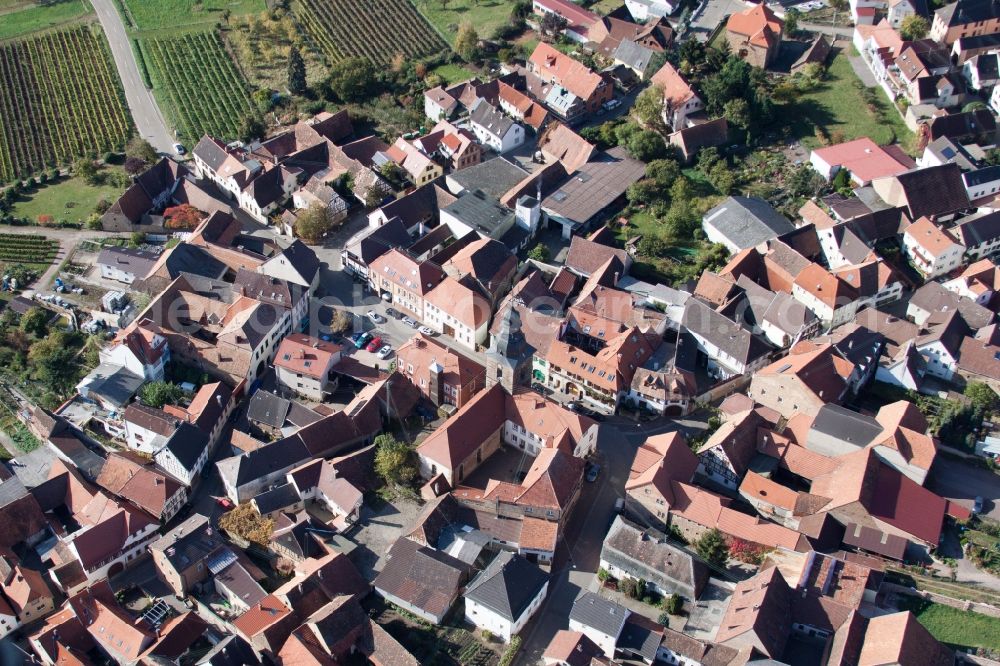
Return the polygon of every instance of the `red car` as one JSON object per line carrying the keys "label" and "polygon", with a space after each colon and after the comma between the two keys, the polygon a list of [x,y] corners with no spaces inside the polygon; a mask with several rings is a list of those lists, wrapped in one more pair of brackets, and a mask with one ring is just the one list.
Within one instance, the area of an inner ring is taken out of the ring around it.
{"label": "red car", "polygon": [[383,343],[383,342],[381,337],[374,337],[367,346],[366,349],[369,352],[375,352],[379,350]]}

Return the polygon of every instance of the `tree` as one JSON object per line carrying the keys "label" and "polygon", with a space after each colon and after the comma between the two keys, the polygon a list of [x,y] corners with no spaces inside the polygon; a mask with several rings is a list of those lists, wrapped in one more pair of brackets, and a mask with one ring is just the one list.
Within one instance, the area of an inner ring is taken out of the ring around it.
{"label": "tree", "polygon": [[793,7],[786,11],[784,20],[785,22],[784,29],[786,34],[793,37],[798,31],[799,20],[801,17],[801,12]]}
{"label": "tree", "polygon": [[477,59],[479,39],[477,31],[471,22],[465,21],[459,26],[454,49],[466,62],[472,62]]}
{"label": "tree", "polygon": [[546,262],[550,259],[550,252],[547,246],[542,243],[538,243],[528,254],[528,257],[537,261]]}
{"label": "tree", "polygon": [[51,318],[49,311],[39,306],[32,306],[25,314],[21,316],[19,328],[23,333],[39,338],[43,338],[46,336],[48,323]]}
{"label": "tree", "polygon": [[928,34],[930,27],[927,19],[920,15],[915,14],[905,18],[902,22],[900,29],[900,34],[903,39],[909,41],[923,39]]}
{"label": "tree", "polygon": [[849,0],[828,0],[828,5],[836,11],[838,12],[842,12],[847,10],[849,6]]}
{"label": "tree", "polygon": [[80,158],[73,164],[73,171],[84,180],[87,184],[94,185],[98,183],[99,179],[99,169],[97,164],[94,160],[87,158]]}
{"label": "tree", "polygon": [[351,316],[344,310],[338,309],[333,311],[330,322],[328,326],[329,331],[334,334],[342,334],[351,328],[353,322]]}
{"label": "tree", "polygon": [[164,227],[173,230],[194,230],[202,220],[202,212],[189,204],[182,204],[180,205],[166,208],[163,213],[164,221]]}
{"label": "tree", "polygon": [[665,102],[664,87],[659,84],[655,84],[639,94],[633,106],[633,110],[636,116],[643,125],[662,134],[667,134],[667,128],[664,120]]}
{"label": "tree", "polygon": [[546,12],[542,17],[540,24],[540,29],[543,35],[550,35],[555,36],[561,33],[568,26],[568,21],[563,17],[551,12]]}
{"label": "tree", "polygon": [[742,98],[734,98],[729,100],[724,104],[723,115],[730,124],[741,129],[748,129],[751,123],[750,108],[746,100]]}
{"label": "tree", "polygon": [[414,454],[412,446],[398,440],[392,435],[388,433],[384,433],[375,438],[376,451],[374,465],[376,474],[388,485],[392,487],[400,486],[409,483],[416,477],[418,472],[413,461]]}
{"label": "tree", "polygon": [[309,244],[318,244],[333,228],[335,223],[329,207],[319,202],[315,202],[306,209],[298,213],[294,226],[294,233],[305,242]]}
{"label": "tree", "polygon": [[988,107],[983,101],[979,100],[975,100],[965,105],[962,109],[963,112],[969,112],[988,109]]}
{"label": "tree", "polygon": [[643,162],[648,162],[665,157],[669,154],[667,148],[664,138],[656,132],[651,130],[642,130],[631,135],[626,147],[627,150],[632,157]]}
{"label": "tree", "polygon": [[679,615],[683,605],[683,598],[675,592],[665,599],[663,603],[664,610],[670,615]]}
{"label": "tree", "polygon": [[219,519],[219,527],[236,536],[263,546],[269,545],[274,528],[274,519],[264,519],[251,503],[247,502],[222,515]]}
{"label": "tree", "polygon": [[164,381],[155,381],[144,384],[141,388],[139,394],[140,398],[145,405],[154,408],[159,409],[168,404],[175,404],[180,400],[183,395],[182,389],[176,384]]}
{"label": "tree", "polygon": [[129,246],[133,248],[137,248],[144,244],[146,240],[145,233],[140,231],[136,231],[131,233],[129,241]]}
{"label": "tree", "polygon": [[147,163],[143,160],[139,158],[130,156],[126,158],[123,168],[127,174],[134,176],[144,171],[147,167]]}
{"label": "tree", "polygon": [[61,396],[69,392],[76,383],[78,366],[75,358],[76,352],[70,335],[64,331],[55,331],[45,338],[32,344],[28,354],[28,358],[33,375],[50,391]]}
{"label": "tree", "polygon": [[241,119],[238,130],[238,137],[241,141],[249,143],[255,139],[262,138],[266,132],[266,126],[262,117],[256,113],[249,113]]}
{"label": "tree", "polygon": [[984,382],[972,381],[965,388],[964,395],[969,398],[976,407],[984,411],[994,411],[1000,404],[1000,397],[994,389]]}
{"label": "tree", "polygon": [[729,547],[722,532],[715,528],[705,532],[695,543],[696,551],[700,557],[715,566],[722,567],[726,564],[729,558]]}
{"label": "tree", "polygon": [[637,579],[630,577],[624,577],[619,583],[619,591],[633,599],[640,599],[645,595],[646,582],[641,579]]}
{"label": "tree", "polygon": [[135,135],[127,143],[125,149],[126,158],[135,158],[141,160],[147,164],[151,164],[155,162],[159,159],[159,155],[153,146],[139,135]]}
{"label": "tree", "polygon": [[652,181],[661,189],[665,192],[669,192],[681,174],[681,168],[679,164],[673,160],[654,160],[646,165],[646,177]]}
{"label": "tree", "polygon": [[298,48],[293,45],[290,49],[288,59],[288,86],[290,93],[297,95],[301,95],[305,93],[307,88],[306,73],[306,68],[304,60]]}
{"label": "tree", "polygon": [[349,57],[339,61],[330,67],[330,74],[327,80],[327,87],[334,97],[342,102],[357,102],[369,97],[376,81],[376,72],[373,64],[365,58],[359,57]]}

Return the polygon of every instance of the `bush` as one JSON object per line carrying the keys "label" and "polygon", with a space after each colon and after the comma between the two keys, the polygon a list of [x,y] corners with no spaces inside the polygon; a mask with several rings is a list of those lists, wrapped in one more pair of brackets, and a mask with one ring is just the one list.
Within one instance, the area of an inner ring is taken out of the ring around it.
{"label": "bush", "polygon": [[515,635],[512,638],[506,649],[500,659],[498,666],[511,666],[519,652],[522,644],[522,640],[520,635]]}
{"label": "bush", "polygon": [[683,606],[683,598],[679,595],[675,593],[665,599],[663,605],[665,611],[670,615],[679,615]]}

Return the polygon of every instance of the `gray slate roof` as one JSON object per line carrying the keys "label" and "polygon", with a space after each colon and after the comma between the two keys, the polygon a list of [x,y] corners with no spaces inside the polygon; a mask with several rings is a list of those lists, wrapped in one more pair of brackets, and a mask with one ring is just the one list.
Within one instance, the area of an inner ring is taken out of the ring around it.
{"label": "gray slate roof", "polygon": [[749,363],[769,353],[773,349],[764,339],[741,328],[734,322],[696,298],[687,300],[682,321],[682,325],[689,331],[708,341],[733,358],[745,364]]}
{"label": "gray slate roof", "polygon": [[247,418],[252,421],[276,428],[280,428],[284,423],[291,405],[290,401],[268,391],[261,389],[253,394],[248,405]]}
{"label": "gray slate roof", "polygon": [[506,619],[513,622],[521,616],[548,580],[548,576],[536,565],[529,562],[521,556],[502,550],[467,586],[465,597],[491,609]]}
{"label": "gray slate roof", "polygon": [[468,191],[481,190],[490,196],[498,199],[528,176],[528,172],[504,158],[500,156],[463,169],[448,175],[448,181],[453,182]]}
{"label": "gray slate roof", "polygon": [[811,426],[811,430],[837,438],[842,441],[861,448],[865,446],[870,442],[882,431],[882,427],[875,419],[835,404],[827,404],[820,409]]}
{"label": "gray slate roof", "polygon": [[705,214],[702,222],[713,225],[720,233],[741,250],[755,246],[764,241],[772,239],[795,230],[794,225],[763,199],[737,196],[728,198]]}
{"label": "gray slate roof", "polygon": [[653,582],[660,588],[669,590],[679,586],[690,588],[697,597],[709,579],[709,572],[706,565],[684,549],[667,543],[664,536],[651,531],[646,531],[618,515],[613,523],[605,539],[601,555],[602,559],[638,578]]}
{"label": "gray slate roof", "polygon": [[181,423],[168,442],[166,447],[173,455],[185,470],[193,471],[196,463],[201,454],[209,446],[209,438],[205,431],[189,423]]}
{"label": "gray slate roof", "polygon": [[583,592],[575,601],[569,618],[606,635],[613,636],[617,639],[621,632],[630,611],[616,603],[591,592]]}
{"label": "gray slate roof", "polygon": [[130,248],[112,247],[104,247],[99,254],[97,262],[100,265],[107,265],[140,278],[146,276],[155,264],[159,257],[157,253]]}
{"label": "gray slate roof", "polygon": [[455,202],[447,206],[443,210],[449,213],[485,236],[489,236],[497,229],[503,226],[513,216],[513,212],[503,207],[496,198],[491,197],[481,190],[476,190],[463,193]]}
{"label": "gray slate roof", "polygon": [[513,126],[517,123],[490,104],[483,99],[481,99],[470,115],[470,122],[479,125],[491,134],[501,139],[506,136]]}

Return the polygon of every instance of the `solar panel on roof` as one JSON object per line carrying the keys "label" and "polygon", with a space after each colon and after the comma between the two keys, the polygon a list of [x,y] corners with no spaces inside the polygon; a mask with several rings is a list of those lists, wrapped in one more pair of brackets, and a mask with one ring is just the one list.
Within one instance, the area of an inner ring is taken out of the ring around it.
{"label": "solar panel on roof", "polygon": [[224,569],[237,560],[237,557],[233,551],[229,549],[225,549],[225,550],[211,558],[208,563],[208,568],[213,575],[217,574]]}

